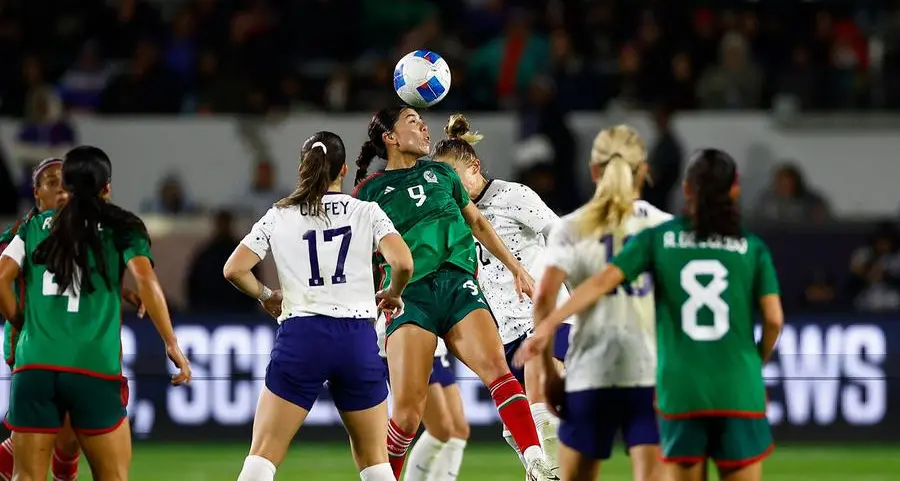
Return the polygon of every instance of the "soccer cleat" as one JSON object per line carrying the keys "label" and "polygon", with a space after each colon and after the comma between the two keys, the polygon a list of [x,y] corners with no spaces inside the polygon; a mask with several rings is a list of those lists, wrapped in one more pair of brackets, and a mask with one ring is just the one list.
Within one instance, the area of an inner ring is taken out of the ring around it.
{"label": "soccer cleat", "polygon": [[526,477],[527,481],[559,481],[560,478],[551,471],[544,460],[539,458],[530,463],[526,470]]}

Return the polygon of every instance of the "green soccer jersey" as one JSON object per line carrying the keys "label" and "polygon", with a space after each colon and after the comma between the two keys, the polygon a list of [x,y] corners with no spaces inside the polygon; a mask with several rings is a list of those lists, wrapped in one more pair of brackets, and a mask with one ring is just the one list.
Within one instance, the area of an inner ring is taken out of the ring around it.
{"label": "green soccer jersey", "polygon": [[758,417],[765,416],[766,400],[761,358],[754,339],[754,311],[761,297],[779,292],[778,280],[768,248],[759,237],[748,234],[744,237],[696,241],[691,231],[690,220],[677,218],[636,235],[611,262],[622,270],[630,281],[644,272],[651,272],[655,285],[658,352],[657,383],[657,404],[662,415],[677,417],[711,415]]}
{"label": "green soccer jersey", "polygon": [[137,232],[115,232],[101,229],[101,242],[104,254],[103,259],[96,259],[90,252],[89,264],[96,267],[98,261],[105,263],[110,282],[108,287],[99,272],[92,267],[90,274],[94,289],[92,293],[82,292],[74,286],[61,293],[52,273],[48,272],[45,265],[35,264],[31,259],[36,247],[49,236],[53,218],[53,211],[48,211],[30,219],[19,231],[10,248],[16,246],[21,253],[17,259],[25,280],[24,326],[16,347],[14,371],[34,368],[67,371],[107,378],[121,377],[121,284],[128,260],[140,256],[151,258],[148,238]]}
{"label": "green soccer jersey", "polygon": [[[411,168],[383,171],[373,174],[357,186],[354,194],[358,199],[377,202],[388,216],[411,250],[415,267],[411,282],[418,280],[436,271],[444,264],[452,264],[474,275],[476,271],[476,252],[471,230],[460,212],[470,201],[467,193],[454,169],[448,165],[422,157]],[[390,266],[382,262],[386,278],[390,278]]]}

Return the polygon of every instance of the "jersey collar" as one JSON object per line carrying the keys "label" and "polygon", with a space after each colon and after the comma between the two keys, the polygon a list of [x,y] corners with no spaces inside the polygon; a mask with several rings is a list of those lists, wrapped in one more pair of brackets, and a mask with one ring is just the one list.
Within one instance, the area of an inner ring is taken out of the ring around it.
{"label": "jersey collar", "polygon": [[494,180],[493,178],[488,180],[485,186],[479,194],[473,201],[476,204],[485,196],[495,179]]}

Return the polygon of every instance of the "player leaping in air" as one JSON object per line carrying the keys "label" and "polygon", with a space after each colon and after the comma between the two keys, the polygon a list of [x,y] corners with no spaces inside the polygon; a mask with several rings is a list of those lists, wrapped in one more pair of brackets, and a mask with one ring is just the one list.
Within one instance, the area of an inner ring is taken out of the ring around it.
{"label": "player leaping in air", "polygon": [[[539,321],[535,337],[522,348],[529,354],[540,352],[555,328],[564,318],[590,308],[615,289],[649,271],[654,277],[656,288],[656,322],[659,359],[657,370],[657,399],[659,427],[667,478],[676,481],[698,481],[703,479],[706,459],[711,457],[718,465],[720,478],[726,481],[760,481],[763,460],[773,449],[771,430],[766,417],[766,398],[762,365],[772,352],[784,321],[777,278],[768,248],[761,239],[743,229],[736,202],[740,192],[736,164],[726,152],[707,148],[693,155],[684,184],[686,203],[685,215],[636,234],[605,270],[588,278],[573,292],[569,302]],[[754,342],[754,309],[758,304],[764,320],[760,343]]]}
{"label": "player leaping in air", "polygon": [[[496,325],[475,276],[477,256],[473,236],[510,269],[519,295],[530,295],[533,281],[469,198],[456,172],[449,165],[427,159],[431,140],[427,127],[414,108],[401,107],[381,110],[374,115],[368,127],[368,139],[363,146],[358,161],[356,197],[380,204],[412,250],[416,270],[403,297],[405,309],[401,316],[389,316],[387,328],[387,353],[393,397],[393,411],[389,422],[388,449],[395,475],[399,477],[407,452],[422,419],[438,335],[442,337],[453,354],[464,363],[488,386],[501,418],[522,450],[529,479],[553,479],[544,457],[524,391],[508,367]],[[375,156],[388,160],[385,170],[366,177],[366,171]]]}
{"label": "player leaping in air", "polygon": [[[139,218],[109,202],[111,183],[111,164],[107,155],[97,147],[79,146],[65,154],[61,176],[70,200],[57,211],[46,211],[25,222],[0,258],[0,311],[22,334],[16,345],[9,409],[5,423],[14,432],[13,445],[16,456],[13,479],[28,481],[45,480],[56,438],[65,421],[66,412],[97,480],[127,479],[131,460],[131,434],[126,412],[127,380],[122,376],[121,351],[121,281],[127,268],[135,279],[141,299],[166,346],[167,354],[179,370],[173,381],[176,385],[190,380],[190,366],[177,343],[160,285],[153,270],[146,227]],[[11,286],[21,272],[24,276],[25,305],[21,309]]]}
{"label": "player leaping in air", "polygon": [[[539,276],[543,272],[546,258],[546,237],[558,217],[531,188],[517,183],[485,178],[481,162],[472,146],[484,137],[472,131],[464,115],[452,115],[445,130],[447,137],[436,144],[432,152],[434,160],[449,164],[455,169],[472,202],[491,223],[497,233],[530,274]],[[533,324],[532,304],[529,299],[522,303],[516,294],[511,273],[498,259],[476,242],[480,267],[478,279],[492,312],[496,317],[507,360],[514,375],[525,386],[532,413],[550,469],[555,473],[559,470],[556,454],[558,449],[557,432],[559,421],[547,406],[540,387],[543,365],[537,362],[531,363],[524,369],[512,366],[512,356],[531,331]],[[551,368],[559,372],[568,347],[569,325],[565,324],[557,332],[554,345],[555,361]],[[521,453],[508,431],[504,428],[503,438],[521,457]],[[569,298],[566,289],[557,289],[559,302]]]}
{"label": "player leaping in air", "polygon": [[[654,301],[653,286],[649,276],[643,275],[637,282],[624,284],[610,293],[604,301],[577,317],[566,362],[565,383],[551,371],[544,382],[551,385],[548,396],[563,407],[565,415],[559,432],[561,477],[567,480],[596,480],[601,461],[610,458],[616,436],[620,433],[628,449],[635,481],[650,481],[657,470],[659,437],[654,406],[656,355]],[[647,173],[646,148],[638,133],[628,126],[622,125],[600,131],[593,142],[590,161],[591,176],[597,185],[593,198],[584,206],[563,218],[550,235],[547,264],[536,301],[535,319],[543,318],[555,308],[558,292],[566,281],[576,285],[607,266],[610,260],[631,236],[673,218],[638,198]],[[548,339],[540,337],[527,343],[543,345]],[[538,359],[549,360],[548,349]]]}
{"label": "player leaping in air", "polygon": [[[413,272],[412,254],[378,204],[358,200],[340,192],[347,170],[344,144],[337,134],[321,131],[307,139],[302,148],[297,187],[292,194],[278,202],[256,223],[225,264],[224,273],[227,279],[244,293],[261,301],[268,311],[278,318],[279,326],[255,416],[250,450],[237,480],[242,481],[272,481],[293,437],[303,424],[326,381],[350,437],[352,453],[363,481],[395,481],[384,440],[387,435],[386,369],[380,356],[373,322],[378,311],[372,268],[372,250],[377,247],[390,267],[392,287],[378,294],[381,308],[398,311],[402,305],[400,296]],[[271,250],[283,291],[274,292],[259,282],[251,271]]]}

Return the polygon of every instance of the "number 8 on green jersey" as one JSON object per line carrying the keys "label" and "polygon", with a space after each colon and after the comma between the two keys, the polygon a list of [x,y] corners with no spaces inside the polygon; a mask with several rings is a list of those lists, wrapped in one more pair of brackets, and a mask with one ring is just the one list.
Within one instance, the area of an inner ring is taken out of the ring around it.
{"label": "number 8 on green jersey", "polygon": [[712,456],[721,467],[742,466],[759,460],[772,450],[772,438],[766,415],[766,396],[761,357],[754,339],[754,311],[759,299],[779,292],[778,280],[769,250],[760,238],[750,234],[737,238],[723,238],[695,241],[689,219],[678,218],[636,235],[612,262],[621,269],[627,279],[632,280],[649,271],[655,279],[658,347],[657,398],[663,454],[667,461],[693,463]]}

